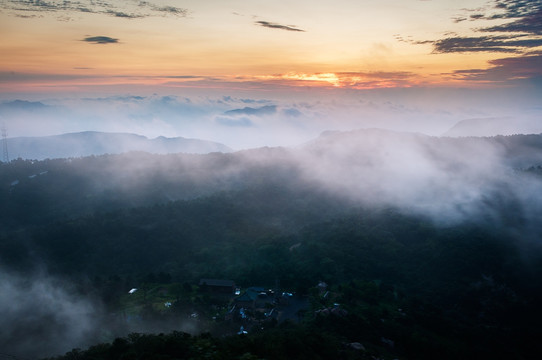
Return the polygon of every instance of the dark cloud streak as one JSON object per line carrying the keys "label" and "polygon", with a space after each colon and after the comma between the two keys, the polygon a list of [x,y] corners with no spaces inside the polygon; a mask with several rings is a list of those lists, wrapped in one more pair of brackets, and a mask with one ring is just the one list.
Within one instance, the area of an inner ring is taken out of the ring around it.
{"label": "dark cloud streak", "polygon": [[452,19],[454,23],[459,23],[467,20],[467,18],[458,16],[459,17],[456,17]]}
{"label": "dark cloud streak", "polygon": [[80,41],[83,41],[94,44],[107,44],[118,43],[118,39],[113,38],[106,36],[94,36],[90,37],[87,37]]}
{"label": "dark cloud streak", "polygon": [[108,10],[104,12],[104,13],[108,15],[120,18],[135,19],[139,18],[143,18],[145,17],[144,15],[132,14],[120,11]]}
{"label": "dark cloud streak", "polygon": [[454,71],[453,76],[459,77],[465,80],[503,82],[505,82],[511,79],[519,80],[524,79],[533,79],[542,77],[542,51],[538,51],[518,57],[508,57],[489,61],[491,67],[487,69],[465,69]]}
{"label": "dark cloud streak", "polygon": [[265,21],[256,21],[255,24],[264,27],[274,29],[278,29],[296,32],[305,32],[305,30],[297,28],[296,26],[290,25],[283,25],[271,22]]}
{"label": "dark cloud streak", "polygon": [[504,13],[494,14],[489,19],[508,18],[506,19],[515,18],[520,18],[528,16],[540,11],[542,8],[542,1],[538,0],[494,0],[496,9],[504,10]]}
{"label": "dark cloud streak", "polygon": [[506,24],[490,27],[484,28],[483,31],[494,32],[514,32],[525,33],[535,35],[542,35],[542,10],[538,10],[540,11],[515,21]]}
{"label": "dark cloud streak", "polygon": [[[527,1],[523,0],[494,0],[491,9],[470,9],[465,11],[474,12],[468,18],[472,21],[489,21],[499,19],[509,19],[515,21],[493,26],[488,26],[475,29],[481,36],[463,37],[450,37],[433,41],[427,41],[413,42],[417,44],[431,43],[434,48],[434,53],[492,52],[515,53],[520,53],[527,49],[542,46],[542,4],[542,0]],[[466,16],[452,18],[455,23],[467,20]],[[487,35],[481,33],[492,33]]]}
{"label": "dark cloud streak", "polygon": [[458,70],[450,74],[452,78],[470,81],[486,81],[507,84],[515,83],[520,81],[541,79],[542,73],[542,51],[535,51],[542,46],[542,0],[493,0],[490,7],[474,9],[462,9],[468,13],[451,19],[456,23],[468,20],[475,22],[482,21],[486,23],[495,20],[510,20],[498,25],[480,27],[473,29],[480,36],[460,36],[454,35],[436,40],[431,40],[412,42],[414,44],[432,44],[434,54],[451,53],[474,53],[478,52],[519,54],[517,56],[488,61],[489,69],[466,69]]}
{"label": "dark cloud streak", "polygon": [[522,49],[542,46],[542,39],[527,38],[523,38],[519,36],[505,36],[507,35],[495,36],[490,36],[468,37],[453,37],[442,39],[432,42],[434,49],[434,53],[451,53],[455,52],[459,53],[464,52],[495,52],[514,53],[521,52]]}

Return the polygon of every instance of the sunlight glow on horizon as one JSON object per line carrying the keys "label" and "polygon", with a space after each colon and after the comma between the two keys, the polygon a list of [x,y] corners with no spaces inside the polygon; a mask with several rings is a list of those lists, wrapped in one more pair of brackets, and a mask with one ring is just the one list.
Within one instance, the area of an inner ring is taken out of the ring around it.
{"label": "sunlight glow on horizon", "polygon": [[[500,6],[503,0],[455,0],[423,1],[383,0],[378,2],[303,0],[292,2],[254,2],[245,0],[221,1],[216,0],[172,2],[168,0],[94,2],[83,0],[74,3],[51,0],[46,4],[5,0],[0,2],[0,31],[3,37],[0,47],[0,94],[3,99],[29,98],[50,93],[74,96],[78,94],[156,94],[204,93],[223,94],[246,93],[254,97],[265,97],[270,93],[287,98],[291,94],[311,93],[318,96],[345,91],[418,88],[455,88],[486,89],[536,85],[542,76],[542,38],[536,31],[538,1],[507,0],[506,4],[521,7],[524,18]],[[512,32],[518,23],[523,28],[521,32]]]}
{"label": "sunlight glow on horizon", "polygon": [[[471,37],[488,35],[475,33],[477,24],[467,19],[476,8],[491,14],[494,0],[426,1],[408,1],[386,0],[372,4],[341,0],[333,4],[327,2],[302,0],[287,5],[280,2],[256,5],[249,1],[238,0],[226,3],[215,1],[189,1],[167,8],[168,1],[157,0],[143,3],[111,1],[106,4],[88,3],[88,12],[66,2],[51,1],[47,8],[36,4],[5,1],[0,4],[0,30],[4,36],[0,49],[1,92],[8,92],[12,89],[28,90],[105,85],[196,86],[226,87],[246,82],[257,82],[296,88],[300,86],[363,89],[387,87],[435,86],[456,85],[476,87],[491,81],[466,81],[466,77],[454,76],[454,71],[491,69],[490,61],[503,57],[503,53],[488,51],[433,53],[437,40],[456,36]],[[23,74],[27,77],[19,83],[10,80],[8,73]],[[512,20],[484,20],[483,24],[500,26]],[[156,9],[169,9],[170,13]],[[511,51],[509,56],[519,56]]]}

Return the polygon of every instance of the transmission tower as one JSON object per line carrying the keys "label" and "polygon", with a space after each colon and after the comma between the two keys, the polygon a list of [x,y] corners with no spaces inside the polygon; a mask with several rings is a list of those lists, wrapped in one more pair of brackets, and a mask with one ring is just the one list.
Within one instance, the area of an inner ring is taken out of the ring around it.
{"label": "transmission tower", "polygon": [[1,129],[2,140],[3,150],[3,162],[5,163],[9,163],[9,157],[7,141],[7,130],[4,124]]}

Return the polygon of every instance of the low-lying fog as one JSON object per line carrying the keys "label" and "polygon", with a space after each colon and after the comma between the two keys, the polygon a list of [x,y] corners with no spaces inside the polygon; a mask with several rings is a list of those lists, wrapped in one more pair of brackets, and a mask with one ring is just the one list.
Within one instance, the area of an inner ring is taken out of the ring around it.
{"label": "low-lying fog", "polygon": [[400,131],[418,132],[430,135],[442,135],[464,120],[468,123],[451,133],[458,135],[486,135],[542,132],[542,125],[539,121],[542,111],[539,106],[540,88],[468,89],[440,88],[404,88],[360,91],[314,89],[286,94],[276,90],[262,93],[228,91],[227,95],[208,88],[203,96],[195,90],[185,90],[180,94],[151,94],[74,97],[74,94],[55,98],[0,99],[0,125],[6,125],[9,137],[44,136],[86,131],[133,133],[151,138],[162,136],[191,138],[218,142],[237,150],[265,146],[293,146],[309,140],[326,130],[348,130],[364,128],[379,128]]}
{"label": "low-lying fog", "polygon": [[[395,207],[406,213],[425,216],[442,225],[472,222],[495,224],[535,239],[540,233],[538,221],[542,212],[541,176],[523,170],[542,164],[542,141],[540,135],[487,138],[442,138],[413,133],[403,133],[371,129],[348,132],[328,132],[310,142],[296,148],[262,148],[226,154],[153,156],[138,153],[94,158],[92,171],[83,167],[91,160],[77,159],[67,163],[68,171],[85,172],[96,189],[142,194],[155,184],[165,180],[168,186],[157,191],[169,192],[172,200],[210,194],[214,191],[238,190],[261,182],[273,181],[300,189],[310,188],[330,194],[348,203]],[[99,330],[107,316],[101,309],[99,302],[89,297],[81,298],[68,283],[44,275],[25,277],[3,273],[0,279],[0,348],[5,353],[28,357],[36,357],[61,353],[75,347],[83,347],[98,340]],[[48,181],[56,181],[52,172]],[[176,189],[190,183],[190,188]],[[20,191],[15,185],[9,191]],[[40,181],[39,177],[27,181]]]}

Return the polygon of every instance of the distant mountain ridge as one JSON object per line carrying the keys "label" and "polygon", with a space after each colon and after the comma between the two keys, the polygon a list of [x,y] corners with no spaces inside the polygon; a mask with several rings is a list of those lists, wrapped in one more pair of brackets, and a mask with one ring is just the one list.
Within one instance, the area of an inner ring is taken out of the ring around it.
{"label": "distant mountain ridge", "polygon": [[502,117],[494,117],[490,118],[477,118],[462,120],[457,123],[444,133],[441,136],[454,137],[465,137],[467,136],[482,137],[502,135],[529,134],[537,134],[542,133],[542,125],[538,118],[526,118]]}
{"label": "distant mountain ridge", "polygon": [[44,159],[81,157],[94,155],[113,154],[118,154],[133,151],[140,151],[157,154],[184,153],[203,154],[215,152],[231,152],[232,148],[220,143],[197,139],[191,139],[180,137],[168,138],[161,136],[151,140],[145,136],[127,133],[112,133],[89,131],[42,137],[17,137],[7,139],[10,157],[27,159],[40,160]]}
{"label": "distant mountain ridge", "polygon": [[525,168],[535,165],[542,164],[542,133],[483,136],[432,136],[420,133],[395,131],[375,128],[346,131],[324,131],[320,136],[305,144],[305,148],[316,153],[325,153],[328,157],[334,151],[341,156],[348,154],[355,154],[359,157],[366,156],[374,162],[384,164],[393,159],[399,164],[408,163],[407,151],[434,160],[444,161],[440,156],[448,161],[454,157],[456,161],[463,162],[476,161],[477,157],[481,161],[490,161],[489,155],[495,160],[510,168]]}

